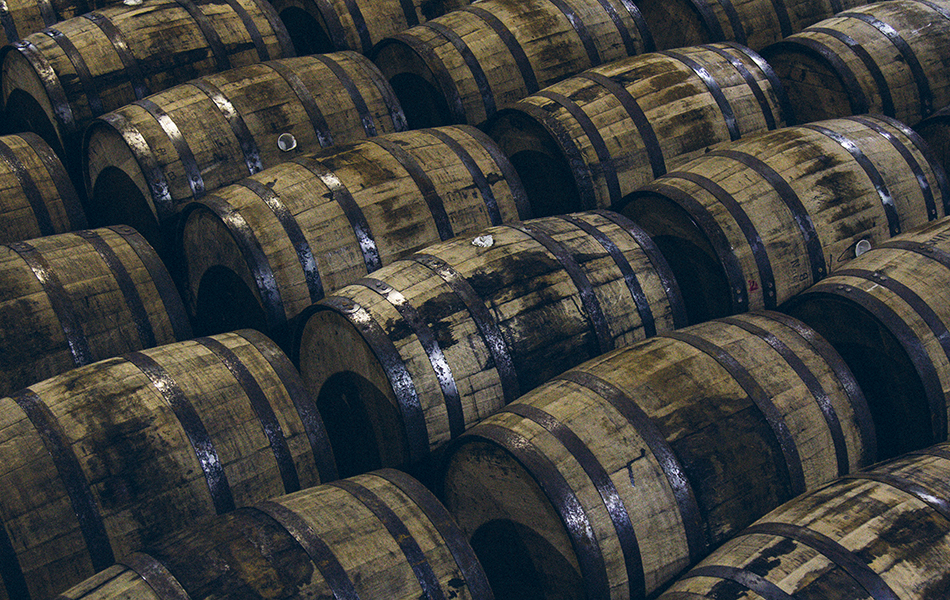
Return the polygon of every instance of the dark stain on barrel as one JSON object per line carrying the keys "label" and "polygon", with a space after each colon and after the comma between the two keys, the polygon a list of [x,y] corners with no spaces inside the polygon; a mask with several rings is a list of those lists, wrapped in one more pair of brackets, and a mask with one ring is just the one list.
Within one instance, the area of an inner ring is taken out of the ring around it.
{"label": "dark stain on barrel", "polygon": [[542,249],[529,249],[504,257],[503,261],[497,261],[476,270],[467,277],[468,282],[480,297],[486,299],[494,297],[506,288],[513,288],[518,291],[520,296],[537,291],[548,286],[547,277],[550,273],[562,271],[562,267],[555,258]]}
{"label": "dark stain on barrel", "polygon": [[716,600],[740,600],[748,597],[747,593],[748,591],[746,587],[730,580],[722,579],[715,583],[705,595]]}
{"label": "dark stain on barrel", "polygon": [[452,292],[444,292],[425,301],[418,309],[423,321],[428,324],[440,347],[444,351],[455,345],[457,341],[454,336],[454,316],[460,312],[467,310],[459,298]]}
{"label": "dark stain on barrel", "polygon": [[416,192],[419,197],[415,202],[407,202],[405,198],[398,195],[379,199],[377,203],[378,214],[384,222],[384,226],[378,230],[386,233],[387,236],[413,240],[431,240],[436,237],[434,220],[429,214],[428,208],[422,198],[421,192]]}
{"label": "dark stain on barrel", "polygon": [[[655,421],[681,461],[706,521],[709,539],[714,543],[721,543],[774,508],[792,497],[783,454],[773,431],[762,413],[747,396],[737,390],[736,396],[719,395],[707,397]],[[718,448],[716,453],[708,452],[711,447]]]}
{"label": "dark stain on barrel", "polygon": [[854,221],[844,221],[836,224],[837,239],[846,239],[854,237],[866,235],[872,232],[876,229],[876,224],[873,217],[865,217]]}
{"label": "dark stain on barrel", "polygon": [[[661,139],[667,135],[682,137],[682,152],[689,153],[702,149],[723,139],[721,131],[725,126],[724,121],[718,121],[714,118],[710,118],[707,113],[713,108],[707,105],[698,107],[685,111],[677,116],[677,120],[669,120],[666,128],[657,128],[656,133]],[[684,128],[686,128],[686,135],[684,135]]]}
{"label": "dark stain on barrel", "polygon": [[[95,477],[89,482],[97,487],[97,495],[103,508],[109,512],[128,507],[167,485],[181,485],[183,478],[179,469],[170,471],[169,476],[163,483],[157,475],[163,471],[156,467],[163,462],[168,462],[169,441],[159,437],[153,422],[156,416],[140,407],[142,387],[151,387],[143,381],[141,386],[130,385],[116,390],[104,385],[98,387],[96,393],[77,397],[70,407],[72,416],[83,424],[83,429],[90,433],[82,442],[85,449],[87,474]],[[135,402],[134,406],[127,408],[129,402]]]}
{"label": "dark stain on barrel", "polygon": [[[366,189],[407,176],[402,168],[398,173],[387,167],[395,161],[391,158],[382,158],[378,156],[369,156],[369,154],[376,154],[376,150],[370,142],[359,144],[341,151],[332,149],[324,150],[315,155],[319,163],[333,173],[351,170],[359,173],[361,188]],[[388,153],[385,153],[380,147],[379,152],[388,157]]]}
{"label": "dark stain on barrel", "polygon": [[384,325],[384,329],[388,337],[395,343],[411,337],[415,335],[414,331],[408,323],[403,319],[399,317],[394,317],[387,320]]}
{"label": "dark stain on barrel", "polygon": [[839,170],[831,169],[824,172],[813,184],[814,188],[826,190],[830,193],[827,197],[829,205],[835,205],[852,203],[870,191],[870,183],[866,178],[862,181],[853,170]]}
{"label": "dark stain on barrel", "polygon": [[945,600],[950,594],[950,573],[940,558],[935,558],[934,564],[924,566],[927,572],[933,575],[933,578],[927,580],[918,591],[920,600]]}
{"label": "dark stain on barrel", "polygon": [[262,512],[252,509],[239,509],[231,513],[207,521],[166,538],[147,551],[164,565],[192,598],[214,595],[235,598],[280,598],[301,597],[312,592],[312,581],[318,577],[314,564],[300,544],[280,525]]}
{"label": "dark stain on barrel", "polygon": [[[37,295],[44,300],[39,303],[26,294],[32,290],[24,289],[24,283],[20,281],[9,287],[3,288],[13,293],[24,294],[18,298],[0,298],[0,316],[4,323],[16,324],[16,327],[5,327],[0,333],[0,340],[4,351],[0,353],[0,370],[7,385],[0,392],[6,395],[36,381],[34,370],[38,359],[51,355],[58,351],[69,353],[64,333],[58,322],[49,318],[45,295]],[[0,280],[0,287],[5,283]]]}
{"label": "dark stain on barrel", "polygon": [[798,600],[828,600],[832,598],[868,598],[868,593],[857,581],[841,568],[833,563],[815,574],[814,578],[801,589],[794,591],[794,597]]}
{"label": "dark stain on barrel", "polygon": [[447,582],[448,587],[451,588],[447,597],[447,600],[451,600],[455,598],[459,597],[459,591],[466,586],[466,582],[458,577],[454,577]]}
{"label": "dark stain on barrel", "polygon": [[569,99],[577,104],[582,105],[588,104],[604,95],[604,90],[598,85],[589,85],[576,90],[568,95]]}
{"label": "dark stain on barrel", "polygon": [[[877,533],[876,537],[865,546],[854,553],[862,560],[872,565],[877,558],[894,556],[895,552],[899,552],[900,560],[905,563],[922,567],[926,566],[927,558],[947,535],[947,521],[929,506],[922,506],[914,510],[905,510],[889,520]],[[874,505],[875,512],[881,511]]]}
{"label": "dark stain on barrel", "polygon": [[744,569],[760,576],[765,577],[774,569],[782,565],[781,557],[790,555],[798,549],[798,544],[794,540],[787,538],[781,538],[778,542],[765,548],[757,557],[745,565]]}

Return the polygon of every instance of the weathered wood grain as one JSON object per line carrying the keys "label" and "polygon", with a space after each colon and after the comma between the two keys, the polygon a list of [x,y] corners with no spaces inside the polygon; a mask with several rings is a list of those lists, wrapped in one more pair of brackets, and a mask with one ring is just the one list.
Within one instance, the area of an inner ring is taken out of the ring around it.
{"label": "weathered wood grain", "polygon": [[479,125],[501,108],[560,80],[597,65],[653,49],[652,40],[636,6],[628,0],[485,0],[452,12],[382,40],[373,49],[371,57],[393,84],[413,128],[455,123]]}
{"label": "weathered wood grain", "polygon": [[273,5],[286,25],[297,50],[301,55],[349,50],[368,54],[376,43],[385,38],[470,4],[472,0],[274,0]]}
{"label": "weathered wood grain", "polygon": [[948,507],[950,496],[946,474],[950,468],[950,454],[945,443],[843,478],[824,488],[787,503],[749,527],[678,581],[659,598],[663,600],[697,600],[728,597],[777,599],[800,598],[939,600],[950,594],[950,511]]}
{"label": "weathered wood grain", "polygon": [[0,329],[0,394],[9,394],[23,387],[80,366],[128,352],[191,338],[191,328],[177,289],[156,253],[138,233],[129,227],[118,226],[49,236],[0,246],[0,322],[7,324]]}
{"label": "weathered wood grain", "polygon": [[196,519],[229,511],[336,478],[336,470],[319,414],[288,358],[268,339],[256,331],[244,331],[161,346],[88,365],[33,385],[0,401],[0,485],[5,492],[0,499],[0,545],[3,558],[1,597],[13,599],[47,598],[112,565],[115,559],[155,542],[162,535],[191,526]]}
{"label": "weathered wood grain", "polygon": [[75,188],[70,180],[60,159],[42,138],[29,132],[0,137],[0,243],[8,243],[57,234],[87,228],[86,216]]}
{"label": "weathered wood grain", "polygon": [[361,139],[408,129],[405,118],[391,87],[372,62],[353,51],[291,58],[256,64],[194,79],[100,116],[88,126],[83,142],[83,167],[90,217],[98,226],[122,223],[135,227],[157,248],[173,237],[177,214],[184,204],[265,169],[332,145],[351,143]]}
{"label": "weathered wood grain", "polygon": [[638,4],[656,40],[658,49],[668,49],[712,42],[733,41],[758,50],[800,31],[810,25],[833,16],[841,11],[868,4],[867,0],[640,0]]}
{"label": "weathered wood grain", "polygon": [[359,472],[380,466],[423,465],[433,451],[500,407],[557,374],[589,358],[681,325],[683,316],[680,294],[656,248],[636,225],[614,213],[594,211],[494,227],[428,247],[335,292],[301,314],[293,349],[302,373],[324,416],[342,473]]}
{"label": "weathered wood grain", "polygon": [[763,53],[785,86],[797,114],[802,122],[813,121],[866,113],[881,113],[913,126],[950,102],[950,80],[946,66],[950,61],[950,4],[944,0],[889,0],[841,12],[763,49]]}
{"label": "weathered wood grain", "polygon": [[754,135],[721,146],[632,193],[622,211],[654,235],[684,287],[692,323],[752,309],[772,309],[844,265],[868,245],[875,246],[893,236],[947,214],[950,191],[944,170],[919,137],[910,128],[886,116],[862,116],[818,122]]}
{"label": "weathered wood grain", "polygon": [[591,360],[560,375],[471,428],[452,445],[443,463],[441,496],[472,543],[498,596],[541,598],[644,598],[667,585],[676,575],[761,516],[795,496],[874,461],[874,430],[864,398],[838,354],[810,328],[782,314],[750,313],[669,332]]}
{"label": "weathered wood grain", "polygon": [[864,388],[880,431],[883,459],[947,440],[950,405],[950,337],[946,332],[950,322],[950,222],[944,219],[881,243],[791,300],[783,309],[812,325],[834,345],[845,358]]}
{"label": "weathered wood grain", "polygon": [[521,185],[504,155],[489,138],[473,127],[453,126],[391,134],[305,156],[264,171],[188,206],[184,215],[180,247],[186,263],[186,304],[198,327],[211,332],[226,331],[239,326],[260,328],[282,342],[290,332],[288,326],[299,313],[335,290],[428,245],[458,235],[526,217],[528,210]]}
{"label": "weathered wood grain", "polygon": [[511,158],[520,175],[537,217],[613,206],[633,190],[699,156],[718,143],[795,123],[780,83],[758,53],[734,44],[717,44],[635,56],[596,67],[540,90],[500,111],[486,125],[486,130]]}
{"label": "weathered wood grain", "polygon": [[253,600],[268,598],[347,598],[407,600],[430,599],[490,600],[494,598],[474,553],[443,506],[419,482],[396,470],[383,470],[319,486],[242,509],[164,539],[144,551],[121,560],[121,564],[81,584],[61,597],[70,600],[110,600],[118,598]]}

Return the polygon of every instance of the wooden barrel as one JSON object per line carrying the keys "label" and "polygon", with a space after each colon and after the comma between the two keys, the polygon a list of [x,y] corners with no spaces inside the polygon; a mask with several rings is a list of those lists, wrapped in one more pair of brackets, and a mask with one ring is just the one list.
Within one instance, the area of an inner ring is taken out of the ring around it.
{"label": "wooden barrel", "polygon": [[247,330],[163,346],[101,361],[40,382],[0,400],[0,486],[7,491],[0,499],[0,547],[5,548],[3,577],[8,599],[47,598],[112,565],[116,558],[154,542],[159,535],[190,526],[197,517],[222,513],[337,478],[335,467],[319,414],[289,359],[271,341],[258,332]]}
{"label": "wooden barrel", "polygon": [[178,210],[187,202],[267,168],[330,145],[357,141],[362,138],[408,129],[402,109],[387,81],[369,59],[352,51],[325,55],[290,58],[252,65],[202,77],[124,106],[93,121],[85,133],[83,156],[90,219],[99,225],[124,223],[133,226],[158,248],[161,227],[172,229]]}
{"label": "wooden barrel", "polygon": [[287,33],[272,7],[265,0],[232,0],[228,3],[211,0],[143,0],[142,4],[111,6],[79,16],[27,37],[0,50],[2,65],[0,100],[13,126],[39,133],[59,153],[69,168],[77,165],[82,129],[95,117],[162,90],[203,75],[255,63],[295,55]]}
{"label": "wooden barrel", "polygon": [[867,113],[881,113],[913,126],[940,108],[950,103],[950,77],[945,66],[950,62],[950,4],[945,0],[894,0],[874,3],[838,14],[761,50],[784,84],[799,118],[803,122]]}
{"label": "wooden barrel", "polygon": [[425,599],[492,600],[493,596],[474,553],[442,504],[414,478],[394,470],[380,470],[259,503],[162,539],[159,543],[121,560],[119,564],[60,596],[65,600],[106,600],[120,597],[148,600],[179,600],[183,598],[228,598],[248,600],[278,598],[347,598],[407,600]]}
{"label": "wooden barrel", "polygon": [[511,158],[526,188],[535,216],[545,216],[612,206],[634,190],[706,151],[714,144],[795,123],[781,85],[761,56],[737,44],[716,44],[641,55],[595,67],[531,95],[498,112],[485,128]]}
{"label": "wooden barrel", "polygon": [[495,410],[557,374],[589,358],[683,324],[680,294],[662,256],[638,227],[614,212],[596,211],[497,226],[431,246],[334,293],[301,313],[292,352],[326,422],[341,474],[359,473],[383,466],[426,466],[431,452]]}
{"label": "wooden barrel", "polygon": [[191,338],[191,328],[178,292],[163,264],[153,250],[137,232],[124,226],[48,236],[0,246],[0,321],[9,325],[0,328],[0,394],[6,395],[26,386],[74,368],[124,353]]}
{"label": "wooden barrel", "polygon": [[628,599],[648,597],[728,538],[781,503],[874,460],[874,430],[862,394],[838,354],[812,330],[785,315],[765,312],[726,318],[664,334],[597,358],[562,374],[469,429],[447,451],[441,478],[444,501],[473,545],[499,597]]}
{"label": "wooden barrel", "polygon": [[117,4],[119,0],[6,0],[0,8],[0,22],[7,42],[15,42],[24,37],[60,22],[112,4]]}
{"label": "wooden barrel", "polygon": [[277,0],[272,3],[287,27],[295,47],[301,55],[349,50],[368,54],[376,43],[388,36],[397,34],[414,26],[470,4],[472,0]]}
{"label": "wooden barrel", "polygon": [[638,5],[655,39],[658,48],[666,49],[720,41],[734,41],[758,50],[802,30],[806,27],[842,11],[867,4],[868,0],[715,0],[638,0]]}
{"label": "wooden barrel", "polygon": [[451,126],[382,136],[284,163],[217,192],[185,208],[179,246],[184,260],[186,305],[198,329],[206,333],[253,326],[284,343],[293,317],[331,292],[434,242],[528,216],[523,190],[507,159],[487,136],[470,126]]}
{"label": "wooden barrel", "polygon": [[862,116],[820,122],[753,135],[714,150],[630,194],[623,212],[651,233],[669,261],[684,291],[691,323],[751,309],[772,309],[853,258],[860,250],[948,213],[950,190],[944,172],[915,133],[900,122],[882,116]]}
{"label": "wooden barrel", "polygon": [[636,6],[629,0],[483,0],[384,39],[372,50],[371,57],[391,82],[406,111],[410,126],[414,128],[459,123],[479,125],[501,108],[560,80],[595,66],[654,49],[652,39]]}
{"label": "wooden barrel", "polygon": [[950,446],[943,444],[838,480],[833,484],[785,504],[739,534],[675,583],[659,600],[700,600],[704,598],[833,598],[837,600],[880,599],[926,600],[948,597],[950,573],[950,489],[946,475],[950,467]]}
{"label": "wooden barrel", "polygon": [[8,243],[83,229],[87,227],[86,217],[76,191],[59,158],[44,140],[35,134],[27,132],[23,134],[0,136],[0,243]]}
{"label": "wooden barrel", "polygon": [[808,323],[825,336],[843,356],[866,392],[878,427],[883,457],[890,457],[947,440],[950,405],[950,337],[946,330],[950,323],[950,242],[950,220],[943,219],[933,224],[883,242],[791,300],[784,310]]}
{"label": "wooden barrel", "polygon": [[947,106],[915,125],[914,129],[929,146],[935,157],[946,170],[950,167],[950,106]]}

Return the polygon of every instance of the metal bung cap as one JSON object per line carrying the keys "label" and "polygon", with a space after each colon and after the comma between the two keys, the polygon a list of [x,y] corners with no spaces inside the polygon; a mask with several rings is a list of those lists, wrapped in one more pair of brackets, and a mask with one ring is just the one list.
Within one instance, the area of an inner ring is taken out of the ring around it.
{"label": "metal bung cap", "polygon": [[295,137],[290,133],[282,133],[278,138],[277,142],[280,150],[286,152],[293,150],[297,147],[297,143]]}

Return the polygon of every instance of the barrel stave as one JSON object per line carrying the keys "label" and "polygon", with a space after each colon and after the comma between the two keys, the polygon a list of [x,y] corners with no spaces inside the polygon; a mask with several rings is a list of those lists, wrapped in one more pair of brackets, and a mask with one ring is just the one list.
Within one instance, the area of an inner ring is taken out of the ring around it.
{"label": "barrel stave", "polygon": [[368,53],[372,50],[373,45],[385,37],[396,34],[410,27],[466,6],[471,0],[377,0],[373,2],[337,0],[324,1],[312,0],[280,0],[273,4],[288,28],[295,46],[302,55],[345,50]]}
{"label": "barrel stave", "polygon": [[408,600],[422,595],[469,600],[492,600],[481,566],[442,505],[419,482],[400,472],[382,470],[279,497],[219,517],[198,522],[195,526],[164,538],[142,552],[123,558],[124,567],[116,567],[69,590],[62,598],[101,600],[123,597],[136,587],[129,572],[145,580],[154,591],[145,597],[178,598],[188,597],[247,598],[306,596],[320,597],[343,596]]}
{"label": "barrel stave", "polygon": [[190,328],[176,289],[154,252],[137,233],[128,228],[117,227],[49,236],[4,246],[0,283],[0,306],[5,317],[22,326],[0,331],[0,342],[3,346],[2,369],[3,393],[8,393],[71,368],[130,351],[174,341],[190,335]]}
{"label": "barrel stave", "polygon": [[654,0],[644,0],[639,4],[645,19],[653,32],[659,49],[674,48],[696,44],[732,40],[759,50],[823,19],[831,18],[838,12],[866,4],[866,0],[792,0],[779,3],[762,0],[718,0],[710,2],[694,0],[676,0],[669,2]]}
{"label": "barrel stave", "polygon": [[3,224],[0,242],[7,243],[86,228],[86,219],[76,191],[69,179],[59,158],[48,145],[37,134],[25,133],[0,137],[0,208]]}
{"label": "barrel stave", "polygon": [[349,51],[314,57],[301,57],[266,62],[207,76],[174,87],[102,116],[87,129],[84,144],[84,168],[90,207],[100,222],[126,222],[148,232],[163,228],[167,236],[151,235],[153,243],[170,241],[179,211],[186,203],[266,169],[335,144],[341,145],[405,129],[405,119],[391,88],[368,59]]}

